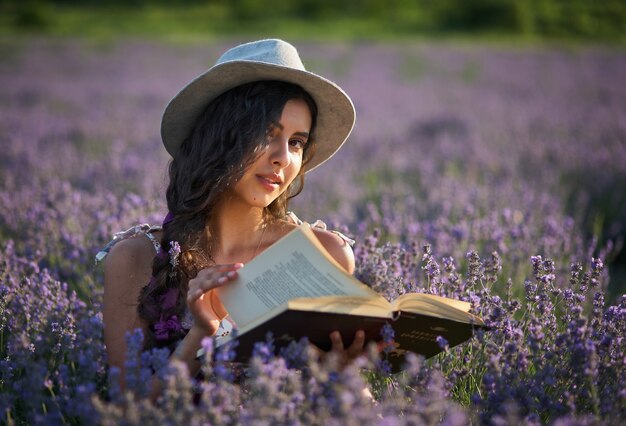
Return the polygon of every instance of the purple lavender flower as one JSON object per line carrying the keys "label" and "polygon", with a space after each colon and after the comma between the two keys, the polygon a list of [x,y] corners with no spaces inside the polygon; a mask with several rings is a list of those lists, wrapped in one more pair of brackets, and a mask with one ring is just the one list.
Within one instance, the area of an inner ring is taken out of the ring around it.
{"label": "purple lavender flower", "polygon": [[154,324],[154,328],[155,338],[159,340],[168,340],[171,334],[180,332],[183,330],[180,322],[176,315],[169,316],[165,320],[162,316],[158,322]]}
{"label": "purple lavender flower", "polygon": [[168,252],[170,259],[169,261],[173,269],[177,267],[179,262],[179,257],[181,253],[181,248],[178,242],[176,241],[171,241],[170,243],[170,247],[168,251]]}
{"label": "purple lavender flower", "polygon": [[441,336],[437,336],[436,341],[439,347],[443,350],[447,351],[449,348],[449,344],[447,340],[443,337]]}
{"label": "purple lavender flower", "polygon": [[[268,362],[254,361],[255,376],[233,385],[227,361],[232,355],[205,342],[204,381],[190,377],[185,365],[167,362],[166,351],[142,353],[136,334],[128,361],[129,387],[124,394],[116,387],[118,371],[110,367],[108,385],[101,314],[102,270],[92,268],[92,257],[118,231],[138,223],[160,224],[165,211],[162,174],[169,159],[151,137],[180,70],[205,69],[206,46],[176,48],[156,43],[114,43],[104,52],[79,42],[23,39],[7,42],[0,70],[0,205],[0,356],[0,423],[30,424],[135,423],[184,424],[320,424],[446,424],[487,423],[619,424],[626,417],[624,359],[626,351],[626,296],[613,267],[624,232],[623,209],[625,168],[623,54],[616,50],[591,47],[566,55],[551,47],[514,51],[482,45],[463,48],[434,45],[357,45],[346,56],[341,45],[304,44],[300,52],[314,64],[333,63],[323,74],[341,83],[356,103],[360,118],[350,140],[333,158],[333,167],[307,175],[307,187],[289,206],[310,223],[319,218],[355,237],[356,275],[390,301],[408,291],[429,291],[471,302],[471,310],[488,320],[493,328],[429,360],[408,356],[405,372],[393,377],[376,369],[374,356],[342,371],[317,363],[305,343],[296,343]],[[164,380],[164,395],[157,406],[146,401],[146,381],[154,371]],[[166,313],[158,329],[173,336],[180,328]],[[360,394],[365,384],[359,369],[372,369],[365,373],[376,402]],[[180,295],[170,291],[160,300],[163,307],[174,307]],[[176,260],[179,249],[173,242],[162,254]]]}
{"label": "purple lavender flower", "polygon": [[266,363],[274,356],[274,350],[273,337],[271,332],[269,332],[266,337],[266,340],[263,342],[256,342],[253,348],[253,357],[257,357],[262,361]]}
{"label": "purple lavender flower", "polygon": [[280,357],[285,360],[288,368],[300,370],[304,370],[308,365],[311,360],[310,351],[310,345],[308,339],[304,338],[297,342],[290,342],[287,346],[280,348],[279,353]]}

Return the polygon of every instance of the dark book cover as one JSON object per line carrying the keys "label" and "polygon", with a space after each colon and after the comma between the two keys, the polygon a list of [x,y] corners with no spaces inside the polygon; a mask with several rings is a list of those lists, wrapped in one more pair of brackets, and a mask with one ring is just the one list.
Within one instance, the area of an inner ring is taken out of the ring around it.
{"label": "dark book cover", "polygon": [[313,344],[324,351],[329,351],[331,347],[330,333],[334,331],[340,332],[344,342],[344,347],[348,347],[353,341],[357,330],[364,330],[367,342],[378,342],[382,340],[381,329],[388,322],[394,330],[394,349],[386,356],[394,372],[401,371],[407,351],[430,358],[443,350],[436,341],[438,336],[445,338],[450,348],[472,338],[474,329],[481,326],[429,316],[404,312],[397,314],[395,319],[371,317],[367,316],[322,312],[292,310],[286,310],[259,326],[235,338],[238,343],[236,350],[236,362],[247,362],[251,356],[256,342],[264,342],[270,332],[277,352],[291,342],[305,337]]}

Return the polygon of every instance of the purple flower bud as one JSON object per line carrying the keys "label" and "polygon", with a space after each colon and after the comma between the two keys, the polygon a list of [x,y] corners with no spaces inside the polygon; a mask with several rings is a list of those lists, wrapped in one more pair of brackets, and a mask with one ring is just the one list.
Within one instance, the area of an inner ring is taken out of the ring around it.
{"label": "purple flower bud", "polygon": [[155,338],[158,340],[166,340],[170,338],[171,334],[175,333],[179,333],[183,331],[181,324],[176,315],[173,315],[168,318],[164,320],[163,318],[159,321],[154,324],[154,328]]}
{"label": "purple flower bud", "polygon": [[168,253],[170,257],[170,263],[172,267],[172,268],[176,268],[178,266],[179,260],[179,256],[181,252],[181,248],[178,242],[176,241],[171,241],[170,244],[170,248],[168,251]]}
{"label": "purple flower bud", "polygon": [[386,323],[382,327],[381,331],[381,335],[384,343],[389,343],[393,342],[395,336],[395,332],[393,328],[390,324]]}
{"label": "purple flower bud", "polygon": [[436,341],[439,347],[444,351],[448,349],[449,345],[448,341],[442,336],[437,336]]}

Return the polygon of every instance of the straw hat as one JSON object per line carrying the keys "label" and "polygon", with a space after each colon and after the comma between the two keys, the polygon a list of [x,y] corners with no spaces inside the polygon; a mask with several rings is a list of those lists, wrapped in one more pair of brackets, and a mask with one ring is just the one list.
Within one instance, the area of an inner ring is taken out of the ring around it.
{"label": "straw hat", "polygon": [[181,90],[169,103],[164,112],[161,125],[161,136],[166,149],[173,157],[182,143],[191,133],[197,121],[211,101],[227,90],[249,82],[265,80],[277,80],[292,83],[301,87],[310,94],[316,103],[318,110],[317,122],[315,132],[317,144],[315,155],[308,165],[308,172],[330,158],[341,146],[350,134],[355,122],[355,110],[351,99],[338,85],[305,69],[295,47],[284,41],[276,39],[267,39],[239,45],[225,52],[213,67],[197,77]]}

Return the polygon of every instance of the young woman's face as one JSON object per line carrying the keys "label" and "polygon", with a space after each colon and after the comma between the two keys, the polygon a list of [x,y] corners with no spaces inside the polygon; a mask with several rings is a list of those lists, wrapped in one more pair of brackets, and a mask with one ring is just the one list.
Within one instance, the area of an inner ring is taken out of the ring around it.
{"label": "young woman's face", "polygon": [[283,109],[279,122],[272,124],[268,130],[268,142],[256,159],[247,169],[233,188],[234,196],[249,205],[263,208],[268,206],[285,191],[296,177],[301,169],[304,149],[311,129],[312,119],[308,105],[303,100],[295,99],[287,102]]}

